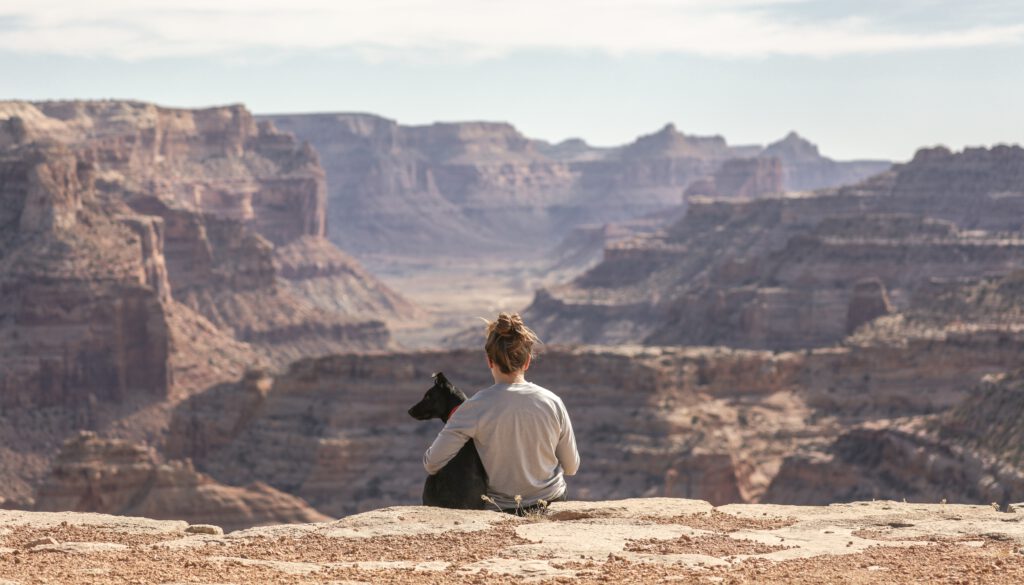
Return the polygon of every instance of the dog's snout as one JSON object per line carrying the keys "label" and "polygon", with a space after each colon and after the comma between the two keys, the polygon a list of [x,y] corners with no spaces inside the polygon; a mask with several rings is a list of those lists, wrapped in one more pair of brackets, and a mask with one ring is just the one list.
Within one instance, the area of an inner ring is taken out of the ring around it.
{"label": "dog's snout", "polygon": [[408,414],[413,418],[419,420],[427,420],[431,418],[428,407],[422,401],[412,407],[408,410]]}

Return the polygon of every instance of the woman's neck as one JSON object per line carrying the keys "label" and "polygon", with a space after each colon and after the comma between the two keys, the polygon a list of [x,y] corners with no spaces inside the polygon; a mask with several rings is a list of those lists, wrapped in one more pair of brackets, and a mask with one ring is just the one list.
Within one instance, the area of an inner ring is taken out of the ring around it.
{"label": "woman's neck", "polygon": [[492,369],[492,375],[496,384],[513,384],[525,382],[525,370],[519,370],[507,374],[502,372],[496,367]]}

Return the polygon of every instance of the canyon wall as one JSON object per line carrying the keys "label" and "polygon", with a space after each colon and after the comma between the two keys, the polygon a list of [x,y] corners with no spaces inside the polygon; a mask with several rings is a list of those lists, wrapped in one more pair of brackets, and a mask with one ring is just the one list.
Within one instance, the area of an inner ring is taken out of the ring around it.
{"label": "canyon wall", "polygon": [[865,303],[863,282],[873,281],[887,311],[909,309],[916,290],[936,279],[973,279],[1006,274],[1024,267],[1024,239],[1019,218],[1024,210],[1024,148],[996,147],[953,154],[944,149],[923,150],[910,162],[855,186],[800,195],[737,202],[692,198],[686,216],[664,231],[608,245],[602,262],[570,283],[538,292],[526,315],[544,339],[556,342],[683,344],[724,344],[740,347],[782,349],[815,347],[839,342],[849,333]]}
{"label": "canyon wall", "polygon": [[318,513],[300,499],[283,493],[264,484],[254,484],[243,488],[223,485],[196,471],[188,461],[161,462],[153,449],[125,441],[98,438],[95,434],[84,432],[65,442],[55,459],[52,468],[38,490],[34,509],[41,511],[79,511],[215,524],[229,530],[268,524],[327,521],[328,517]]}
{"label": "canyon wall", "polygon": [[[91,175],[99,213],[118,216],[142,238],[145,252],[164,261],[143,259],[162,300],[175,299],[241,341],[253,344],[279,363],[310,353],[387,348],[391,341],[385,321],[417,316],[417,308],[378,281],[324,238],[327,214],[325,177],[314,149],[266,122],[259,122],[241,105],[195,110],[181,110],[128,101],[91,101],[87,102],[5,102],[0,105],[0,118],[5,119],[0,144],[21,145],[45,142],[62,144]],[[26,208],[26,221],[34,217],[32,208]],[[342,301],[330,300],[337,293]]]}
{"label": "canyon wall", "polygon": [[[596,148],[576,139],[555,145],[527,138],[509,124],[480,122],[438,123],[427,126],[405,126],[388,119],[365,114],[272,115],[263,118],[313,144],[319,152],[328,177],[330,238],[344,248],[368,260],[435,255],[465,257],[488,257],[513,251],[520,257],[536,258],[579,225],[624,221],[680,207],[684,191],[696,183],[713,186],[716,197],[757,197],[792,187],[786,183],[791,174],[804,184],[817,181],[816,186],[831,186],[858,180],[887,168],[886,162],[850,169],[816,154],[801,153],[800,164],[812,169],[825,165],[843,172],[821,171],[813,180],[801,178],[814,172],[791,169],[788,161],[796,160],[785,147],[729,146],[721,136],[702,137],[683,134],[671,124],[622,147]],[[778,150],[783,157],[766,154]]]}
{"label": "canyon wall", "polygon": [[414,318],[420,311],[324,238],[326,211],[324,175],[312,148],[266,123],[257,123],[243,106],[182,110],[129,101],[23,102],[0,102],[0,498],[28,503],[62,441],[79,428],[160,446],[172,406],[186,396],[240,376],[246,369],[284,363],[307,355],[385,349],[392,344],[386,321]]}
{"label": "canyon wall", "polygon": [[890,161],[872,160],[836,161],[821,155],[817,146],[794,132],[790,132],[786,137],[769,145],[760,153],[760,157],[772,157],[780,159],[785,171],[784,183],[786,191],[807,191],[844,185],[851,185],[887,170],[893,165]]}
{"label": "canyon wall", "polygon": [[[637,347],[549,348],[532,366],[530,379],[559,393],[570,411],[583,462],[579,474],[569,480],[572,498],[595,499],[665,495],[704,498],[717,503],[744,501],[810,501],[811,488],[788,483],[793,462],[826,458],[864,424],[883,424],[894,418],[920,419],[948,411],[973,395],[977,380],[987,373],[1014,367],[1024,351],[1024,332],[1005,327],[998,332],[942,330],[915,337],[905,334],[897,345],[878,339],[848,346],[796,352],[775,352],[721,348]],[[373,356],[343,355],[297,361],[285,372],[253,371],[237,384],[224,385],[182,403],[174,414],[167,446],[169,457],[192,459],[198,469],[234,486],[258,480],[307,500],[320,511],[333,515],[419,501],[423,478],[421,456],[441,425],[414,421],[405,412],[429,386],[432,372],[443,371],[468,393],[491,384],[477,349]],[[946,488],[951,501],[978,501],[990,493]],[[983,468],[962,467],[963,485],[983,480]],[[844,491],[838,483],[832,498],[863,497],[864,489]],[[844,474],[861,477],[852,465],[844,465]],[[828,481],[820,481],[814,493],[825,494]],[[1005,497],[1024,496],[1014,488]]]}
{"label": "canyon wall", "polygon": [[94,167],[61,146],[29,146],[3,152],[0,162],[0,310],[0,405],[29,407],[80,403],[89,399],[118,400],[136,392],[157,399],[167,395],[173,382],[169,361],[171,345],[166,306],[170,296],[162,250],[162,224],[158,221],[103,213],[94,197]]}

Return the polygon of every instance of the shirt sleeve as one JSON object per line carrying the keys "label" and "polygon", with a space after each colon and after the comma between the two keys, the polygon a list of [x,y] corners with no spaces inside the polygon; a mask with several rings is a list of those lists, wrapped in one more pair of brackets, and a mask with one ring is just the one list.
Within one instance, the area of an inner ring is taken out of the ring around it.
{"label": "shirt sleeve", "polygon": [[580,463],[580,459],[572,426],[568,413],[563,404],[560,404],[562,417],[562,426],[556,450],[556,455],[563,470],[564,475],[570,476],[575,475],[578,470]]}
{"label": "shirt sleeve", "polygon": [[452,459],[456,456],[468,440],[472,439],[475,434],[476,419],[463,404],[448,421],[424,455],[423,460],[424,467],[428,474],[433,475],[439,471]]}

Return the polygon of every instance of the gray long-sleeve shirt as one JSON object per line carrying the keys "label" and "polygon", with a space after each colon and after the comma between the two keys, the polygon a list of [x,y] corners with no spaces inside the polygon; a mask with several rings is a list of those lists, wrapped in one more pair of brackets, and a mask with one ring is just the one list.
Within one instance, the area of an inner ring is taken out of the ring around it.
{"label": "gray long-sleeve shirt", "polygon": [[488,494],[501,508],[515,508],[515,495],[522,496],[521,506],[533,505],[540,499],[551,500],[562,495],[567,487],[562,475],[575,475],[580,462],[570,418],[561,399],[550,391],[530,382],[512,384],[496,384],[478,392],[458,408],[424,455],[424,467],[429,474],[436,473],[453,458],[469,439],[474,440],[488,477]]}

